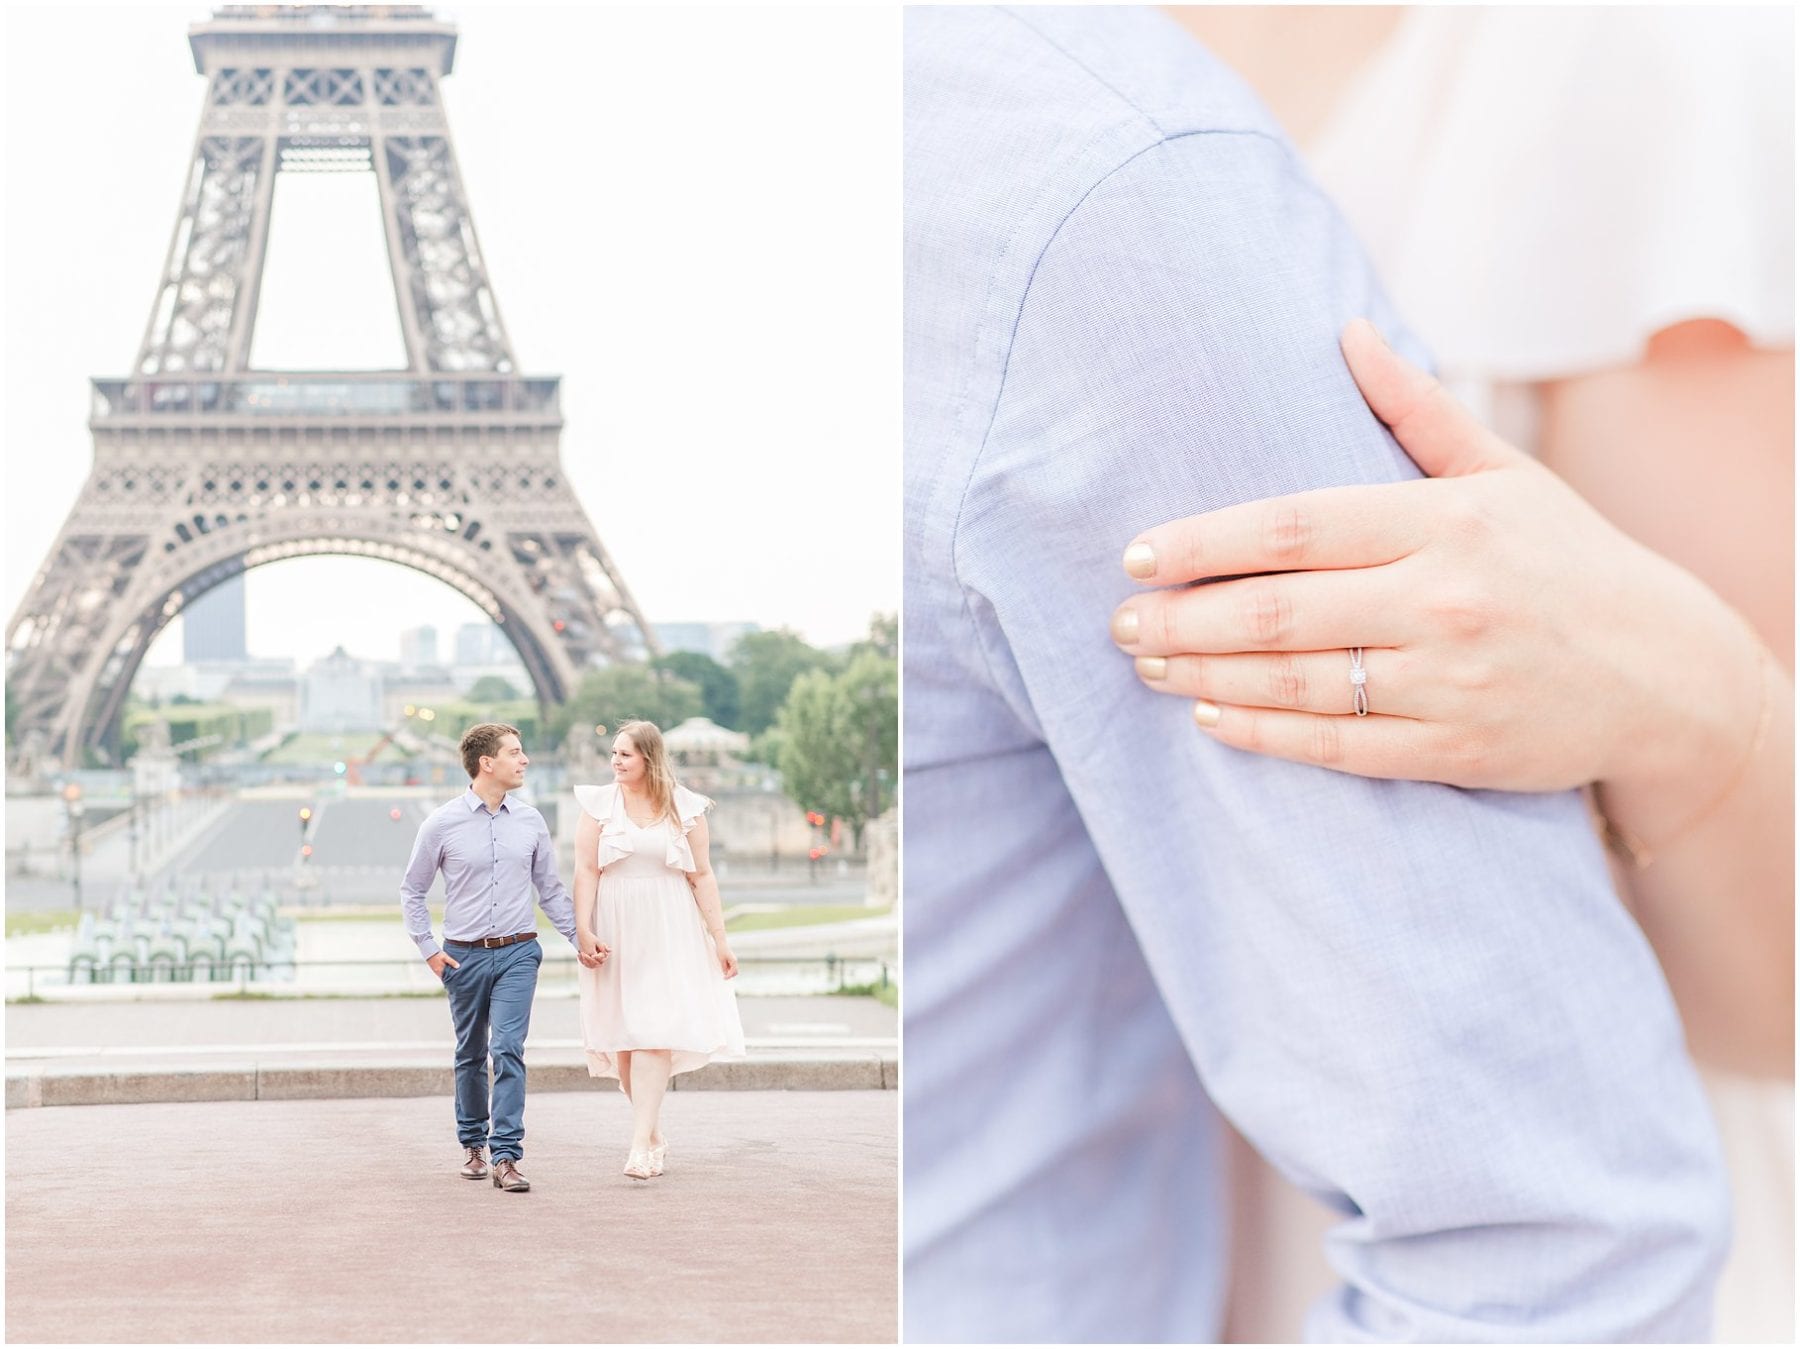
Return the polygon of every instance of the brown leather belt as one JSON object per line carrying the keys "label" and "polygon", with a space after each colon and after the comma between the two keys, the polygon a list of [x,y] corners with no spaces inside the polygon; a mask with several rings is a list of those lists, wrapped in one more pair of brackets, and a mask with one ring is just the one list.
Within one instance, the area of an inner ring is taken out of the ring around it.
{"label": "brown leather belt", "polygon": [[537,939],[538,934],[534,931],[510,936],[489,937],[473,941],[465,941],[446,939],[444,945],[448,947],[477,948],[490,948],[503,947],[520,942]]}

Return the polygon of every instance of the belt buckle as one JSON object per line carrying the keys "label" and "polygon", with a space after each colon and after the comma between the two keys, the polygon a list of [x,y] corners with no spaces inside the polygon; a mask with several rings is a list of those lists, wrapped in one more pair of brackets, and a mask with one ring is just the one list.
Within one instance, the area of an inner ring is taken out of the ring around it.
{"label": "belt buckle", "polygon": [[505,938],[489,937],[482,938],[482,944],[484,948],[492,949],[497,947],[504,946],[506,942]]}

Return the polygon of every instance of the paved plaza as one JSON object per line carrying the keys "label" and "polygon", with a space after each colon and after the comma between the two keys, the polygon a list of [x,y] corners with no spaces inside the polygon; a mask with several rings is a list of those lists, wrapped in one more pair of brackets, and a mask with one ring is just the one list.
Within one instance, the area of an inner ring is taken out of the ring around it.
{"label": "paved plaza", "polygon": [[670,1148],[667,1175],[645,1183],[621,1176],[630,1126],[624,1097],[608,1091],[532,1096],[523,1169],[534,1189],[518,1196],[458,1178],[450,1099],[344,1100],[110,1106],[12,1111],[7,1115],[7,1334],[9,1341],[376,1342],[893,1341],[897,1324],[897,1092],[676,1092],[663,1112]]}

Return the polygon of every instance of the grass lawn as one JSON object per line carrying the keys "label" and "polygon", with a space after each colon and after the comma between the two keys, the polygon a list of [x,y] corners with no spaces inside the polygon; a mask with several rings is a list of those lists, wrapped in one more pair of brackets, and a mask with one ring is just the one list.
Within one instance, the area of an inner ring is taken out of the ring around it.
{"label": "grass lawn", "polygon": [[856,985],[847,986],[828,996],[843,996],[872,997],[878,1002],[891,1008],[898,1008],[899,988],[897,981],[891,980],[885,986],[878,984]]}
{"label": "grass lawn", "polygon": [[79,915],[76,910],[45,910],[17,913],[6,913],[6,937],[33,935],[63,930],[72,930],[76,927]]}
{"label": "grass lawn", "polygon": [[862,905],[794,905],[766,911],[740,912],[726,915],[727,932],[744,932],[828,924],[878,916],[891,912],[890,908],[872,908]]}
{"label": "grass lawn", "polygon": [[[871,908],[861,905],[795,905],[770,910],[728,913],[726,917],[727,932],[736,933],[836,923],[883,915],[891,911],[891,907]],[[336,910],[328,908],[292,911],[297,921],[361,921],[395,923],[399,922],[399,906],[397,902],[391,907]],[[536,912],[537,925],[539,932],[550,933],[553,929],[541,912]],[[442,928],[442,910],[433,906],[431,914],[434,927]]]}

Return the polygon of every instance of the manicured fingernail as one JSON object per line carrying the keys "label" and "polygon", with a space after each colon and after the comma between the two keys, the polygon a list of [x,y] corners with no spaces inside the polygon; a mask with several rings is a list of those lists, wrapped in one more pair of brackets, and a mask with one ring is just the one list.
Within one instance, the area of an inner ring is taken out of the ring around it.
{"label": "manicured fingernail", "polygon": [[1161,681],[1166,678],[1167,670],[1166,658],[1153,656],[1136,657],[1135,664],[1136,671],[1143,679],[1151,681]]}
{"label": "manicured fingernail", "polygon": [[1122,645],[1128,645],[1136,641],[1139,633],[1139,620],[1134,608],[1125,608],[1116,613],[1112,621],[1111,630],[1115,642]]}
{"label": "manicured fingernail", "polygon": [[1132,544],[1126,549],[1123,558],[1124,569],[1130,576],[1140,579],[1147,579],[1155,576],[1156,562],[1154,551],[1149,544],[1139,541]]}
{"label": "manicured fingernail", "polygon": [[1220,720],[1221,712],[1218,706],[1203,700],[1197,700],[1194,705],[1193,715],[1197,725],[1204,729],[1209,729],[1216,726]]}

